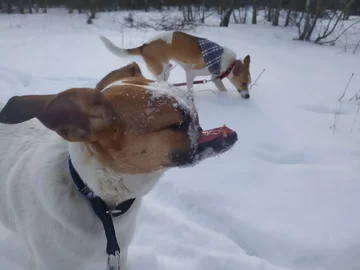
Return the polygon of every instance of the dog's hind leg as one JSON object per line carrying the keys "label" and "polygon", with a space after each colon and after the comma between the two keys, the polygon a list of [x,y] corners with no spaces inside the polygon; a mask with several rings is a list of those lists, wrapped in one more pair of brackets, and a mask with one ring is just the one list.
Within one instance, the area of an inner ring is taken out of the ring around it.
{"label": "dog's hind leg", "polygon": [[143,55],[143,58],[147,66],[147,67],[150,71],[156,78],[159,81],[167,81],[169,77],[172,66],[170,63],[162,63],[153,57],[147,55]]}
{"label": "dog's hind leg", "polygon": [[160,75],[160,79],[164,81],[167,81],[170,75],[171,67],[172,69],[172,64],[168,63],[163,63],[165,64],[161,64],[163,65],[163,69]]}
{"label": "dog's hind leg", "polygon": [[189,71],[187,71],[186,74],[186,81],[187,87],[189,91],[193,91],[193,82],[196,76],[193,72]]}

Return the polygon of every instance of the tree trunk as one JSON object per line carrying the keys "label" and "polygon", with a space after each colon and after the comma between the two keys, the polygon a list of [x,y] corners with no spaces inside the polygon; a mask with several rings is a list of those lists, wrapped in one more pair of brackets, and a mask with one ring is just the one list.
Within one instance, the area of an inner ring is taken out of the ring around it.
{"label": "tree trunk", "polygon": [[277,0],[277,4],[274,15],[272,22],[273,27],[274,26],[278,26],[279,24],[279,20],[281,8],[281,4],[282,0]]}
{"label": "tree trunk", "polygon": [[10,14],[12,13],[12,6],[11,1],[13,0],[7,0],[7,13]]}
{"label": "tree trunk", "polygon": [[345,0],[345,6],[343,20],[349,20],[352,6],[353,5],[351,1],[352,0]]}
{"label": "tree trunk", "polygon": [[286,18],[284,26],[286,27],[289,26],[290,23],[291,13],[292,10],[290,9],[287,10]]}
{"label": "tree trunk", "polygon": [[222,17],[220,24],[220,27],[228,27],[230,19],[230,17],[232,13],[234,10],[233,6],[232,6],[228,8],[227,8],[223,14]]}
{"label": "tree trunk", "polygon": [[272,14],[273,16],[272,12],[273,14],[272,8],[268,7],[270,8],[268,8],[267,21],[270,22],[272,21]]}
{"label": "tree trunk", "polygon": [[32,0],[29,0],[28,3],[28,9],[30,14],[34,13],[32,11]]}
{"label": "tree trunk", "polygon": [[204,23],[205,23],[205,0],[203,0],[202,5],[202,15],[201,22]]}
{"label": "tree trunk", "polygon": [[90,18],[91,20],[95,19],[96,13],[96,0],[90,0],[89,2]]}
{"label": "tree trunk", "polygon": [[240,17],[240,21],[242,24],[246,24],[248,10],[248,6],[245,6],[244,10],[245,9],[244,17],[242,21]]}
{"label": "tree trunk", "polygon": [[[236,16],[235,12],[232,13],[235,24],[238,24],[239,22],[238,18]],[[239,11],[239,13],[240,13],[240,12]]]}
{"label": "tree trunk", "polygon": [[21,14],[25,14],[25,9],[24,0],[20,0],[19,3],[19,11]]}
{"label": "tree trunk", "polygon": [[43,13],[47,13],[47,0],[44,0],[43,4],[43,8],[42,9]]}
{"label": "tree trunk", "polygon": [[300,35],[298,40],[302,40],[301,41],[305,40],[305,38],[309,30],[310,26],[311,7],[311,0],[307,0],[306,2],[306,6],[305,8],[306,12],[306,16],[305,23],[302,33]]}
{"label": "tree trunk", "polygon": [[193,21],[194,17],[193,18],[192,6],[189,4],[187,7],[188,21]]}
{"label": "tree trunk", "polygon": [[311,36],[316,26],[317,22],[321,15],[322,11],[322,1],[324,0],[317,0],[316,12],[315,17],[309,29],[307,34],[306,35],[305,40],[310,42]]}
{"label": "tree trunk", "polygon": [[257,24],[257,0],[253,0],[253,5],[252,20],[252,24]]}

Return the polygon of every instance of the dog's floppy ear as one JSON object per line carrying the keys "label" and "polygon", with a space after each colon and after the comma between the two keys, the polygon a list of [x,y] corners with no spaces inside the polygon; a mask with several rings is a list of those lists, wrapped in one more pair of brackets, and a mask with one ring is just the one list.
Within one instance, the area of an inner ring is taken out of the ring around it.
{"label": "dog's floppy ear", "polygon": [[60,93],[56,95],[39,95],[17,96],[11,98],[0,113],[0,123],[11,124],[17,124],[31,119],[36,118],[48,128],[55,131],[66,140],[71,141],[83,141],[91,138],[92,132],[99,127],[104,126],[107,122],[115,120],[116,117],[109,103],[101,93],[88,88],[73,88]]}
{"label": "dog's floppy ear", "polygon": [[234,76],[239,76],[244,68],[244,67],[243,63],[239,60],[236,60],[234,65],[233,72]]}
{"label": "dog's floppy ear", "polygon": [[7,103],[0,113],[0,123],[9,124],[16,124],[24,122],[29,120],[37,116],[43,112],[45,107],[50,101],[54,99],[55,95],[28,95],[24,96],[15,96],[9,99]]}

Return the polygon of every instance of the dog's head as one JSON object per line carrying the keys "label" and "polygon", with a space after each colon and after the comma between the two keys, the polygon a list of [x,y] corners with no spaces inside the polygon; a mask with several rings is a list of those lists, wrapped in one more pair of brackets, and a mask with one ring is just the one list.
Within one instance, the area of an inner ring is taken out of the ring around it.
{"label": "dog's head", "polygon": [[250,98],[249,89],[248,89],[250,82],[251,84],[250,65],[250,57],[248,54],[244,59],[244,61],[238,60],[235,61],[234,66],[231,73],[230,74],[229,78],[232,83],[237,89],[241,96],[242,97],[246,99]]}
{"label": "dog's head", "polygon": [[237,140],[236,132],[226,128],[203,131],[200,126],[198,116],[191,93],[181,91],[165,82],[156,83],[141,77],[123,79],[118,85],[108,86],[103,92],[88,88],[73,88],[54,95],[33,95],[12,97],[0,113],[0,123],[15,124],[36,118],[48,128],[56,132],[67,141],[82,143],[88,151],[89,158],[94,158],[100,163],[116,172],[133,174],[148,173],[172,167],[192,165],[212,155],[221,153],[232,147]]}

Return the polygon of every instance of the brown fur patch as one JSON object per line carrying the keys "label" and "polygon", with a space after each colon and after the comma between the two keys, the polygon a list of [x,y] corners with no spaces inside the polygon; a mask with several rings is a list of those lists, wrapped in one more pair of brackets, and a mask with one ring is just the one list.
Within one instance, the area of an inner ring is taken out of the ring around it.
{"label": "brown fur patch", "polygon": [[148,67],[153,74],[158,75],[162,72],[163,68],[163,63],[169,63],[171,60],[183,63],[189,65],[193,69],[201,69],[206,67],[205,61],[204,61],[198,41],[197,37],[181,32],[174,32],[172,41],[169,45],[165,40],[159,39],[153,41],[147,44],[144,44],[141,48],[141,50],[137,50],[135,54],[141,54]]}
{"label": "brown fur patch", "polygon": [[125,173],[147,173],[167,166],[171,166],[171,161],[168,153],[185,152],[189,151],[190,145],[189,140],[186,133],[178,132],[166,128],[175,123],[179,123],[184,120],[183,114],[175,108],[173,108],[174,99],[166,97],[153,99],[150,93],[141,87],[134,89],[134,86],[121,85],[109,88],[103,92],[105,97],[109,100],[121,124],[114,124],[94,134],[95,141],[86,143],[91,150],[91,154],[100,162],[113,169]]}

